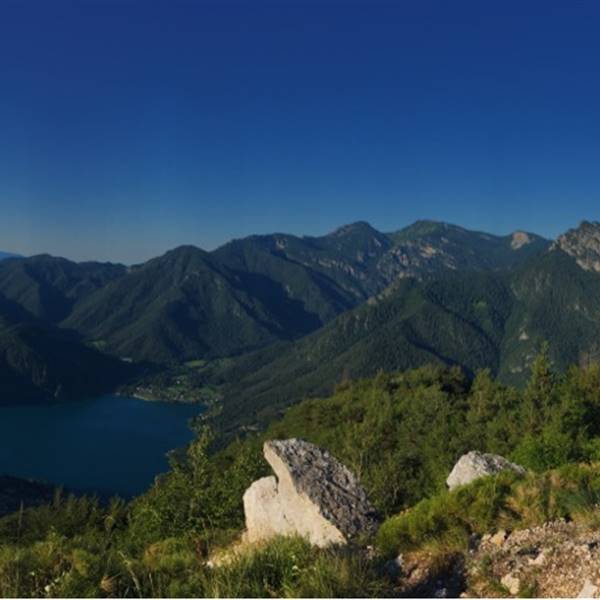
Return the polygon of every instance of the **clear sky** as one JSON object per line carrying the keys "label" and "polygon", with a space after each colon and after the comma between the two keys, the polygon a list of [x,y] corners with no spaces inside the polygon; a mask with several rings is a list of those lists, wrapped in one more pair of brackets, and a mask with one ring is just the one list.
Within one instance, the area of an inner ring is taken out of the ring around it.
{"label": "clear sky", "polygon": [[600,1],[562,1],[398,0],[394,2],[217,0],[1,0],[0,5],[0,249],[30,254],[44,252],[80,259],[139,261],[186,242],[210,249],[233,237],[277,231],[320,235],[342,224],[363,219],[383,230],[397,229],[419,218],[434,218],[501,234],[520,227],[553,237],[582,219],[600,219]]}

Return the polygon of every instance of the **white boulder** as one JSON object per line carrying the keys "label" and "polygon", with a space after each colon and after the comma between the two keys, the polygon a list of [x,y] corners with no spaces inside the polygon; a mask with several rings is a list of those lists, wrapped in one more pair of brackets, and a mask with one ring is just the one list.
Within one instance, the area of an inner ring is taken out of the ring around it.
{"label": "white boulder", "polygon": [[481,477],[492,475],[496,474],[504,470],[511,470],[523,475],[526,473],[526,469],[519,465],[513,463],[501,456],[477,451],[471,451],[461,457],[455,465],[447,479],[446,483],[449,489],[454,489],[455,487],[467,484]]}
{"label": "white boulder", "polygon": [[378,524],[376,513],[365,492],[354,475],[326,451],[302,440],[291,439],[266,442],[263,448],[264,456],[276,475],[255,481],[246,491],[243,498],[246,523],[246,541],[253,542],[270,538],[276,535],[298,534],[307,538],[311,543],[322,547],[332,544],[342,544],[364,533],[369,534],[374,532]]}

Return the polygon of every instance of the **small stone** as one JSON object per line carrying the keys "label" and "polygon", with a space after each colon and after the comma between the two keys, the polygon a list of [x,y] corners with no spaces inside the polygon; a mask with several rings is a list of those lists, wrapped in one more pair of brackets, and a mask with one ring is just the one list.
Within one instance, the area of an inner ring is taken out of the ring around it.
{"label": "small stone", "polygon": [[502,576],[501,582],[504,587],[506,587],[510,594],[515,595],[519,592],[520,584],[520,580],[511,573],[509,573],[503,577]]}
{"label": "small stone", "polygon": [[490,537],[489,542],[499,547],[503,545],[507,537],[507,532],[503,529],[499,529],[495,534]]}
{"label": "small stone", "polygon": [[577,597],[580,598],[593,598],[597,597],[598,587],[592,583],[589,579],[586,579],[584,583],[582,588]]}
{"label": "small stone", "polygon": [[386,562],[384,566],[384,569],[387,575],[391,577],[399,577],[402,573],[404,564],[404,560],[402,554],[400,554],[395,558]]}
{"label": "small stone", "polygon": [[546,555],[544,551],[542,551],[534,558],[530,558],[529,562],[530,564],[535,566],[539,566],[543,565],[546,559]]}

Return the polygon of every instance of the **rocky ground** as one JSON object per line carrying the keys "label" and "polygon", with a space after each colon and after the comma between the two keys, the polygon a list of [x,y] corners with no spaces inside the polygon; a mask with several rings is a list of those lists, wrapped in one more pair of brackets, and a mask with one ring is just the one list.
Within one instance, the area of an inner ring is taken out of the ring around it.
{"label": "rocky ground", "polygon": [[501,530],[478,539],[474,538],[469,552],[419,552],[398,557],[387,564],[388,575],[396,581],[399,597],[461,598],[494,597],[535,597],[590,598],[600,597],[600,529],[595,525],[582,525],[561,520],[544,524],[543,526],[511,532]]}
{"label": "rocky ground", "polygon": [[500,531],[493,535],[484,536],[468,558],[465,568],[466,589],[463,596],[487,596],[590,597],[600,597],[600,529],[589,525],[585,526],[563,521],[555,521],[542,526],[513,532]]}

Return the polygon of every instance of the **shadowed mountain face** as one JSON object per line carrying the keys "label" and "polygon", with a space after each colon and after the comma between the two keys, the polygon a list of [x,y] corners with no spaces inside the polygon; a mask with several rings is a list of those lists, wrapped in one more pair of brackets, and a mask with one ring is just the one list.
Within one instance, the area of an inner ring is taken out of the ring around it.
{"label": "shadowed mountain face", "polygon": [[68,260],[47,255],[40,255],[29,258],[22,258],[3,261],[0,265],[0,292],[7,298],[19,304],[32,315],[49,322],[58,323],[69,315],[76,303],[114,279],[126,274],[126,267],[107,263],[75,263]]}
{"label": "shadowed mountain face", "polygon": [[322,316],[335,314],[342,308],[333,300],[317,298],[315,302],[302,302],[286,289],[287,281],[306,290],[307,294],[318,294],[319,287],[305,270],[287,264],[287,273],[280,274],[281,266],[274,260],[264,266],[266,271],[272,270],[271,276],[258,272],[231,268],[196,247],[181,247],[147,263],[108,285],[80,303],[63,324],[99,342],[108,350],[124,356],[158,362],[172,362],[202,357],[224,356],[260,347],[278,339],[291,339],[314,329],[320,325]]}
{"label": "shadowed mountain face", "polygon": [[76,335],[34,317],[18,304],[0,295],[0,404],[28,401],[32,402],[50,399],[70,399],[108,390],[129,374],[130,368],[117,359],[103,354],[82,344]]}
{"label": "shadowed mountain face", "polygon": [[0,251],[0,261],[5,259],[12,258],[16,258],[19,256],[17,255],[12,253]]}

